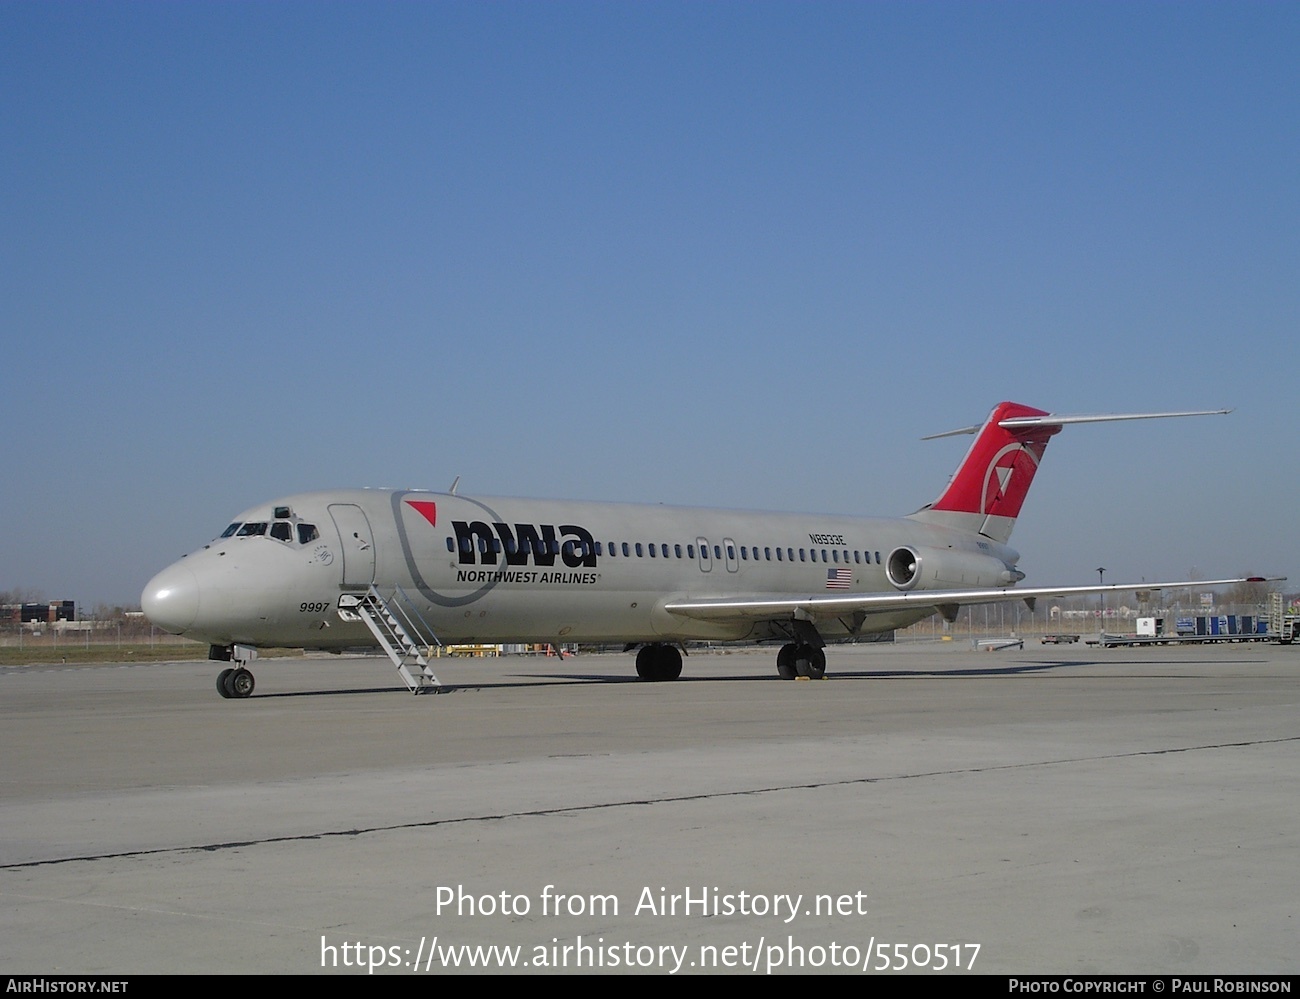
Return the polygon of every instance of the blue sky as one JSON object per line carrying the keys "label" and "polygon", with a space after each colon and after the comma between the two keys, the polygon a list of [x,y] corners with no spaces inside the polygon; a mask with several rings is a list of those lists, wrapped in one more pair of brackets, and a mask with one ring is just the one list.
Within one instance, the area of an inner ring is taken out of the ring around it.
{"label": "blue sky", "polygon": [[937,496],[967,440],[918,442],[919,436],[977,422],[1002,398],[1068,413],[1236,406],[1229,418],[1070,428],[1054,441],[1013,538],[1032,583],[1090,582],[1101,564],[1113,580],[1258,572],[1300,574],[1296,537],[1297,321],[1300,317],[1300,5],[1235,3],[0,3],[0,315],[7,358],[0,370],[0,416],[9,432],[1,485],[0,588],[35,587],[51,598],[134,603],[151,573],[216,534],[242,508],[295,491],[351,485],[445,487],[459,474],[462,492],[902,515]]}

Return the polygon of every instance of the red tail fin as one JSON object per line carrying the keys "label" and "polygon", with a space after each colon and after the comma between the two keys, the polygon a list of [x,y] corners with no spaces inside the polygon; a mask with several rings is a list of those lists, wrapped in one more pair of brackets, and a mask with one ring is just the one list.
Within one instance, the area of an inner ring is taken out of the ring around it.
{"label": "red tail fin", "polygon": [[1067,424],[1109,422],[1227,414],[1228,409],[1169,412],[1075,415],[1052,414],[1015,403],[1004,402],[997,405],[981,429],[973,427],[936,436],[979,432],[977,437],[941,498],[911,516],[915,520],[952,527],[982,535],[999,542],[1007,541],[1049,440]]}
{"label": "red tail fin", "polygon": [[1016,403],[1002,402],[994,408],[944,492],[934,503],[915,514],[912,518],[979,533],[1001,543],[1008,540],[1050,437],[1061,431],[1061,425],[1047,423],[1020,427],[999,425],[1015,418],[1050,416],[1046,412]]}

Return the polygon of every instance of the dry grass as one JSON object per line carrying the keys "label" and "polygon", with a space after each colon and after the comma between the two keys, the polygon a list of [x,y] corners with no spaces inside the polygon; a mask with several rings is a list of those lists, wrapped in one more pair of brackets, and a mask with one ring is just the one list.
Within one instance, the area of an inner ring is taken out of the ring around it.
{"label": "dry grass", "polygon": [[[62,643],[58,646],[25,644],[22,648],[14,646],[0,648],[0,666],[14,666],[56,663],[83,664],[205,660],[209,657],[207,644],[178,640],[154,643],[91,644],[87,646],[73,642]],[[257,654],[262,658],[303,654],[299,649],[260,649]]]}

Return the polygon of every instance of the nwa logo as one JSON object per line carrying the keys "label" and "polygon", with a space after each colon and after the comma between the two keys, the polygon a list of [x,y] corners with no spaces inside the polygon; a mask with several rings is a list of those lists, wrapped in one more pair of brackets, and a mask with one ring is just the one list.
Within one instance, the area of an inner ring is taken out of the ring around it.
{"label": "nwa logo", "polygon": [[539,566],[554,566],[558,554],[565,566],[572,568],[597,566],[594,537],[587,529],[576,525],[545,525],[515,524],[513,532],[508,524],[497,522],[490,525],[481,521],[452,521],[459,565],[498,565],[498,554],[504,556],[505,564],[515,566],[531,564]]}
{"label": "nwa logo", "polygon": [[1018,515],[1041,458],[1043,446],[1023,445],[1017,442],[1003,447],[993,457],[986,469],[980,507],[980,513],[1014,517]]}

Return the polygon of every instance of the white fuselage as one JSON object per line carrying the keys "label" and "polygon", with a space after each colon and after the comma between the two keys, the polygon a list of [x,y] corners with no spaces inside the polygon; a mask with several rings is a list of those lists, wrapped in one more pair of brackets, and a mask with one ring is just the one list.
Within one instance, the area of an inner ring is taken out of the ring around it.
{"label": "white fuselage", "polygon": [[[218,645],[342,648],[374,644],[366,627],[336,614],[340,595],[376,586],[381,592],[401,586],[442,642],[664,642],[779,638],[789,634],[769,621],[696,619],[663,609],[675,600],[800,593],[814,596],[899,590],[886,571],[889,554],[903,546],[951,554],[950,561],[933,560],[918,589],[997,586],[996,574],[1012,570],[1019,556],[1009,548],[978,535],[908,519],[866,518],[586,502],[472,497],[419,491],[347,490],[294,495],[244,512],[229,533],[160,572],[149,584],[142,598],[149,618],[166,630]],[[931,605],[819,619],[818,630],[829,639],[902,627],[935,612]]]}

